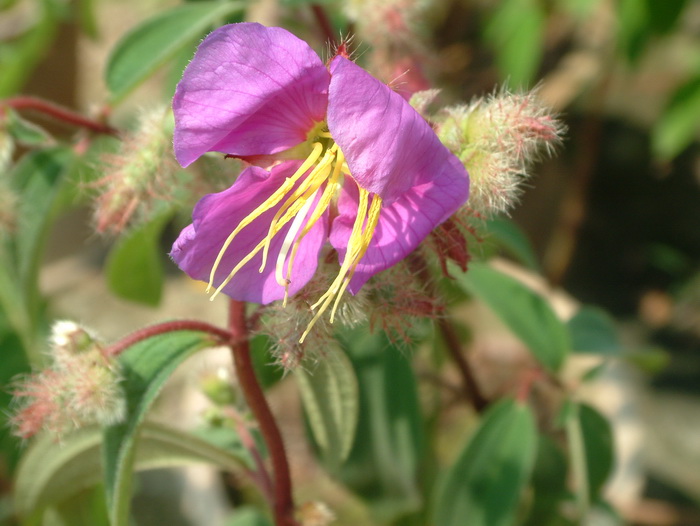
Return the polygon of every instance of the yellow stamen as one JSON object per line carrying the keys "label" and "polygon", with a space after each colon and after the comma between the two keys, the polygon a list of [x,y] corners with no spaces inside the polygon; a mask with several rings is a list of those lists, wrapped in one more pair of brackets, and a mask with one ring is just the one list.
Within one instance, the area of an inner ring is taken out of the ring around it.
{"label": "yellow stamen", "polygon": [[310,309],[314,310],[320,307],[306,328],[299,341],[303,342],[315,324],[335,299],[334,306],[331,313],[330,323],[333,323],[335,314],[339,301],[350,282],[359,262],[365,254],[373,237],[378,222],[381,209],[382,201],[378,195],[374,195],[368,211],[369,192],[359,187],[359,201],[357,215],[349,239],[345,257],[338,274],[329,288]]}
{"label": "yellow stamen", "polygon": [[283,302],[283,306],[287,306],[288,292],[293,263],[302,240],[314,226],[328,208],[340,185],[341,169],[344,161],[344,157],[341,151],[338,151],[338,156],[333,173],[325,188],[317,205],[306,224],[297,237],[292,248],[292,252],[287,264],[287,276],[285,288],[285,296]]}
{"label": "yellow stamen", "polygon": [[[212,268],[207,289],[207,293],[211,290],[216,272],[223,256],[237,234],[246,226],[266,211],[275,206],[294,185],[299,178],[317,161],[321,154],[323,147],[320,143],[315,143],[311,154],[293,175],[285,180],[283,184],[267,199],[245,218],[239,224],[228,237],[222,246]],[[217,290],[217,294],[221,287],[221,285]]]}
{"label": "yellow stamen", "polygon": [[276,213],[271,222],[266,241],[261,265],[259,271],[262,273],[266,265],[269,248],[275,226],[280,217],[286,212],[288,208],[299,202],[300,197],[304,194],[308,192],[309,188],[318,188],[327,178],[330,171],[332,162],[338,149],[337,145],[335,145],[327,151],[321,161],[285,202]]}

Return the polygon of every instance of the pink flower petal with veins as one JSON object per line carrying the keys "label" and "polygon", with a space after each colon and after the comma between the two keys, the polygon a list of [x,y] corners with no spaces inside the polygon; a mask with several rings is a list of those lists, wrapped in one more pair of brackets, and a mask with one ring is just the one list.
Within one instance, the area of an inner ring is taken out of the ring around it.
{"label": "pink flower petal with veins", "polygon": [[308,44],[281,28],[268,28],[252,22],[224,26],[211,33],[199,47],[195,56],[186,69],[175,93],[173,104],[175,120],[174,149],[180,165],[187,166],[207,151],[215,151],[242,157],[275,154],[303,142],[315,123],[323,120],[326,112],[328,87],[330,76],[322,61]]}

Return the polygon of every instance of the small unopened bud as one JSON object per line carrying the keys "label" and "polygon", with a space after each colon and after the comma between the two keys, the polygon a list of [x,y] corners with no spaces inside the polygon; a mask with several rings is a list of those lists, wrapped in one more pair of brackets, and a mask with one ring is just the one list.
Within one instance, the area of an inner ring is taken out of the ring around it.
{"label": "small unopened bud", "polygon": [[437,133],[441,140],[462,162],[469,172],[471,184],[468,204],[476,213],[488,216],[508,211],[517,201],[523,181],[527,178],[530,166],[544,155],[550,155],[561,141],[566,127],[536,99],[536,93],[516,94],[501,92],[485,99],[480,99],[468,106],[457,106],[445,109],[439,119]]}
{"label": "small unopened bud", "polygon": [[172,201],[179,186],[176,176],[177,167],[171,153],[171,114],[163,108],[142,113],[135,131],[126,136],[119,151],[103,158],[105,175],[92,185],[99,193],[95,203],[95,225],[98,232],[120,233],[128,225],[147,219],[158,203]]}
{"label": "small unopened bud", "polygon": [[334,513],[332,511],[325,503],[316,501],[308,502],[301,505],[298,511],[298,516],[301,526],[328,526],[334,522],[336,518]]}
{"label": "small unopened bud", "polygon": [[225,368],[219,368],[214,372],[201,377],[200,384],[202,391],[210,401],[218,406],[223,406],[234,405],[237,400],[236,392],[232,384],[231,376]]}
{"label": "small unopened bud", "polygon": [[51,364],[46,370],[36,373],[16,382],[13,393],[20,408],[11,420],[17,435],[23,438],[28,438],[43,429],[59,437],[70,430],[91,424],[110,425],[122,421],[126,411],[124,395],[120,386],[121,377],[117,362],[112,358],[105,356],[100,345],[89,331],[71,322],[60,322],[55,325],[51,340]]}

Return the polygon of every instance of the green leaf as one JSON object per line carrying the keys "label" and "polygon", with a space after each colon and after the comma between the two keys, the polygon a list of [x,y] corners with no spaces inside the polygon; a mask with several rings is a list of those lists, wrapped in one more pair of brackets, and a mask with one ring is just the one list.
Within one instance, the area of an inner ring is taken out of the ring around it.
{"label": "green leaf", "polygon": [[77,9],[78,13],[77,19],[83,32],[95,41],[99,36],[99,32],[95,6],[96,0],[78,0],[75,8]]}
{"label": "green leaf", "polygon": [[510,526],[516,523],[515,518],[519,501],[532,471],[537,451],[537,431],[534,416],[528,406],[509,400],[502,400],[486,412],[479,427],[447,474],[436,495],[434,508],[433,523],[442,526]]}
{"label": "green leaf", "polygon": [[499,3],[485,29],[485,39],[494,50],[496,57],[496,62],[502,76],[512,86],[516,88],[526,88],[533,80],[542,57],[544,38],[545,15],[539,2],[532,0],[505,0]]}
{"label": "green leaf", "polygon": [[0,42],[0,99],[7,97],[21,90],[23,86],[54,40],[60,19],[59,8],[52,0],[44,0],[33,4],[39,11],[36,23],[17,38],[9,42]]}
{"label": "green leaf", "polygon": [[270,388],[284,378],[284,368],[278,364],[271,350],[271,339],[265,335],[255,335],[250,342],[250,351],[254,369],[259,383],[265,390]]}
{"label": "green leaf", "polygon": [[461,274],[455,269],[454,273],[460,286],[488,305],[513,333],[525,344],[540,363],[552,371],[557,371],[563,363],[570,349],[570,341],[566,327],[556,316],[546,300],[514,278],[490,267],[482,262],[472,262],[467,273]]}
{"label": "green leaf", "polygon": [[24,157],[12,172],[12,181],[20,198],[20,207],[18,213],[18,229],[15,236],[16,240],[17,267],[21,273],[21,278],[24,283],[36,281],[37,272],[42,259],[41,256],[50,225],[60,208],[65,173],[74,160],[74,153],[68,148],[57,147],[50,149],[32,152]]}
{"label": "green leaf", "polygon": [[180,363],[199,350],[213,344],[204,333],[181,331],[157,336],[141,342],[131,347],[119,356],[124,378],[122,385],[126,395],[127,417],[123,423],[109,427],[105,430],[103,455],[105,487],[112,526],[126,526],[131,495],[131,474],[133,466],[135,444],[144,418],[164,384]]}
{"label": "green leaf", "polygon": [[571,337],[572,349],[578,352],[597,353],[608,355],[617,354],[622,351],[613,319],[603,310],[596,307],[583,305],[567,323],[568,330]]}
{"label": "green leaf", "polygon": [[656,124],[652,131],[652,148],[655,155],[662,160],[669,160],[676,156],[694,140],[698,133],[700,126],[697,116],[700,112],[700,76],[692,79],[678,89],[671,98],[661,117]]}
{"label": "green leaf", "polygon": [[390,522],[421,507],[421,492],[418,470],[423,458],[424,446],[424,431],[417,391],[417,384],[407,350],[398,348],[382,331],[370,335],[365,327],[347,331],[339,335],[339,341],[353,364],[358,382],[360,395],[359,417],[356,434],[362,440],[356,440],[347,460],[336,474],[350,489],[365,499],[380,522]]}
{"label": "green leaf", "polygon": [[116,46],[109,58],[105,75],[107,84],[112,96],[112,104],[122,98],[172,58],[186,45],[192,43],[194,39],[200,38],[218,21],[234,13],[242,12],[245,6],[244,2],[199,2],[178,6],[160,14],[144,22],[125,35]]}
{"label": "green leaf", "polygon": [[269,519],[259,511],[253,507],[245,507],[237,508],[230,519],[226,522],[226,526],[273,526]]}
{"label": "green leaf", "polygon": [[591,406],[582,403],[579,407],[579,416],[585,451],[587,469],[589,493],[593,498],[597,497],[603,485],[611,473],[614,461],[612,429],[607,419]]}
{"label": "green leaf", "polygon": [[620,0],[616,2],[618,22],[618,39],[623,52],[630,63],[636,63],[641,56],[651,36],[651,30],[646,2],[638,0]]}
{"label": "green leaf", "polygon": [[304,409],[316,442],[321,450],[324,461],[332,470],[342,464],[349,454],[354,441],[358,418],[359,398],[358,383],[351,362],[341,350],[330,349],[316,364],[304,364],[294,371],[300,391]]}
{"label": "green leaf", "polygon": [[654,0],[645,0],[647,12],[649,13],[649,23],[656,34],[666,34],[673,30],[677,23],[687,4],[687,0],[666,0],[662,1]]}
{"label": "green leaf", "polygon": [[539,270],[539,264],[529,241],[521,229],[511,220],[504,218],[497,217],[486,221],[486,235],[500,245],[506,252],[528,268],[534,270]]}
{"label": "green leaf", "polygon": [[18,197],[17,228],[12,240],[0,240],[0,262],[4,267],[0,272],[0,302],[14,328],[20,336],[32,363],[39,364],[42,359],[38,346],[34,342],[44,303],[38,288],[38,274],[50,228],[54,219],[64,206],[70,185],[65,184],[67,174],[75,161],[74,153],[68,148],[57,148],[35,151],[24,156],[11,173],[11,184]]}
{"label": "green leaf", "polygon": [[163,281],[163,251],[160,245],[160,236],[167,222],[172,216],[172,210],[167,210],[159,214],[150,221],[122,237],[110,253],[106,263],[106,272],[107,282],[111,290],[117,295],[125,299],[151,306],[157,306],[161,300]]}
{"label": "green leaf", "polygon": [[539,526],[550,525],[556,516],[562,500],[567,496],[567,473],[568,469],[566,456],[558,444],[552,438],[540,433],[538,442],[537,455],[532,476],[533,498],[525,526]]}
{"label": "green leaf", "polygon": [[613,449],[612,430],[607,420],[594,409],[588,405],[569,402],[570,409],[567,414],[565,423],[570,455],[571,466],[577,503],[579,510],[579,517],[586,517],[591,509],[591,502],[596,500],[602,486],[609,476],[613,466]]}
{"label": "green leaf", "polygon": [[[50,435],[42,435],[35,440],[24,454],[18,470],[15,487],[15,508],[19,515],[26,517],[40,515],[45,508],[56,505],[99,483],[102,477],[101,448],[104,431],[96,426],[79,430],[65,437],[58,443]],[[229,470],[239,469],[250,464],[245,455],[238,455],[191,434],[161,424],[146,422],[141,428],[134,460],[134,469],[139,470],[177,466],[199,462],[207,462]]]}
{"label": "green leaf", "polygon": [[55,141],[47,131],[40,127],[22,118],[15,112],[11,110],[7,112],[7,118],[6,122],[7,130],[17,143],[29,147],[45,147],[54,145]]}

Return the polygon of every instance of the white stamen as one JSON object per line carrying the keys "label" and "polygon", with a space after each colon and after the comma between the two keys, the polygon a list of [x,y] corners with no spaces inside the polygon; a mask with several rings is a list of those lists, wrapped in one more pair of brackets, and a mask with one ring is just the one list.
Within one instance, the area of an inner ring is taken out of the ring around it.
{"label": "white stamen", "polygon": [[315,200],[320,188],[320,186],[306,201],[301,209],[296,215],[284,240],[276,262],[276,270],[275,274],[277,282],[282,286],[286,286],[290,283],[289,276],[286,279],[283,275],[284,267],[284,263],[287,257],[297,235],[302,227],[308,213]]}

